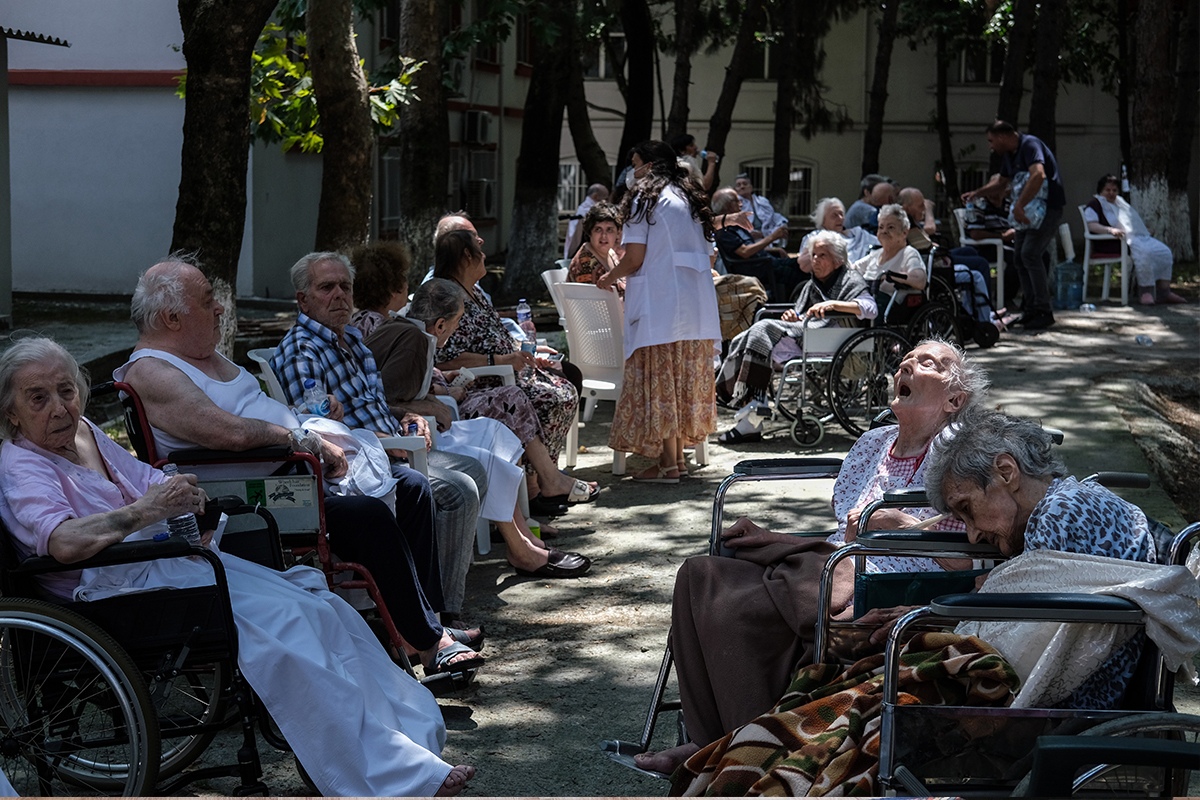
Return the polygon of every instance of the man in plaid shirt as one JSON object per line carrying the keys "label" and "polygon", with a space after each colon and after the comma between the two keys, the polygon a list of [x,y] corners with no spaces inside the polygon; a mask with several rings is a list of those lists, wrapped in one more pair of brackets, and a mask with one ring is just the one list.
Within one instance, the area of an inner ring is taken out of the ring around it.
{"label": "man in plaid shirt", "polygon": [[[389,410],[377,366],[358,329],[347,324],[352,311],[353,267],[344,255],[328,252],[306,254],[290,269],[300,311],[296,325],[283,337],[270,364],[291,404],[303,404],[304,380],[314,379],[332,393],[343,406],[344,425],[371,431],[382,437],[400,434],[400,426]],[[461,615],[466,573],[470,565],[481,498],[487,490],[486,472],[478,460],[441,450],[428,453],[429,481],[437,508],[436,534],[446,615],[457,619]],[[406,415],[400,424],[416,423],[419,432],[430,440],[426,420],[416,415]],[[396,462],[392,474],[397,477],[415,474]]]}

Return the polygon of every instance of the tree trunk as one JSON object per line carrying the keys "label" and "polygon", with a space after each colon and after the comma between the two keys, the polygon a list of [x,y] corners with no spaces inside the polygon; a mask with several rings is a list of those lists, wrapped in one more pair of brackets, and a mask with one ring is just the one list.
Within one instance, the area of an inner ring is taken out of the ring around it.
{"label": "tree trunk", "polygon": [[790,146],[795,120],[795,105],[797,74],[798,19],[799,3],[785,2],[781,10],[782,35],[778,37],[773,46],[780,48],[777,79],[773,139],[773,164],[771,184],[766,187],[767,197],[776,210],[787,211],[787,199],[791,167]]}
{"label": "tree trunk", "polygon": [[1059,58],[1068,10],[1065,0],[1042,0],[1037,26],[1036,57],[1034,69],[1028,132],[1042,140],[1052,152],[1056,151],[1056,107],[1060,73]]}
{"label": "tree trunk", "polygon": [[[1008,34],[1008,40],[998,101],[996,118],[1007,121],[1019,127],[1019,113],[1022,99],[1026,60],[1026,55],[1037,12],[1037,0],[1014,0],[1013,21]],[[1000,156],[992,154],[989,167],[991,173],[997,172],[1000,164]]]}
{"label": "tree trunk", "polygon": [[1171,50],[1173,32],[1164,21],[1170,18],[1171,0],[1140,0],[1135,27],[1136,46],[1139,56],[1136,68],[1133,117],[1132,203],[1143,219],[1151,235],[1162,240],[1168,239],[1169,213],[1167,177],[1170,163],[1170,129],[1174,107]]}
{"label": "tree trunk", "polygon": [[[611,189],[613,180],[612,171],[602,147],[598,143],[594,134],[587,105],[582,64],[579,58],[575,56],[568,59],[570,72],[566,100],[569,127],[577,157],[584,172],[588,184],[600,183]],[[572,33],[577,53],[582,47],[582,38],[577,27],[573,26]]]}
{"label": "tree trunk", "polygon": [[936,102],[937,126],[941,157],[941,167],[948,203],[952,208],[960,204],[960,193],[957,182],[957,171],[952,143],[948,107],[948,68],[952,55],[949,51],[947,35],[944,31],[937,34],[936,47]]}
{"label": "tree trunk", "polygon": [[890,64],[896,33],[900,0],[885,0],[884,11],[878,27],[879,38],[874,67],[874,74],[870,96],[867,125],[864,135],[863,154],[861,168],[862,175],[879,172],[879,154],[882,142],[882,131],[886,104],[888,96],[887,87],[890,69]]}
{"label": "tree trunk", "polygon": [[182,48],[187,63],[188,79],[181,156],[181,178],[170,250],[195,251],[202,260],[212,282],[216,298],[228,311],[222,318],[221,352],[231,356],[236,325],[235,286],[245,221],[247,173],[250,144],[250,120],[247,112],[250,92],[251,56],[255,44],[275,5],[277,0],[179,0],[178,6],[184,38]]}
{"label": "tree trunk", "polygon": [[654,60],[655,44],[652,19],[646,0],[625,0],[621,7],[621,16],[626,42],[627,86],[625,119],[618,154],[618,162],[624,165],[624,159],[633,145],[651,138],[653,130],[654,102]]}
{"label": "tree trunk", "polygon": [[573,5],[564,3],[548,7],[549,22],[557,24],[562,32],[553,42],[540,43],[535,52],[524,108],[520,148],[517,165],[510,241],[502,291],[506,299],[537,297],[545,293],[540,271],[551,267],[561,248],[558,241],[557,214],[557,196],[560,141],[569,74],[568,61],[577,57],[568,34]]}
{"label": "tree trunk", "polygon": [[1176,101],[1171,129],[1170,152],[1168,174],[1168,204],[1171,214],[1168,238],[1164,241],[1172,250],[1177,260],[1188,261],[1195,257],[1194,243],[1197,232],[1194,228],[1196,221],[1190,210],[1188,183],[1195,143],[1197,118],[1196,96],[1200,90],[1200,5],[1193,1],[1187,3],[1179,33],[1178,51],[1178,75],[1175,91]]}
{"label": "tree trunk", "polygon": [[688,132],[691,58],[696,48],[695,21],[699,13],[697,0],[675,0],[675,39],[676,47],[672,99],[666,122],[666,133],[667,141]]}
{"label": "tree trunk", "polygon": [[374,135],[368,97],[368,83],[362,69],[353,31],[354,10],[352,0],[308,0],[306,13],[308,55],[324,144],[322,150],[322,180],[314,249],[320,251],[348,251],[366,242],[370,231],[372,200],[372,162],[374,151]]}
{"label": "tree trunk", "polygon": [[1129,106],[1130,102],[1129,89],[1133,82],[1135,62],[1132,52],[1131,43],[1129,0],[1118,0],[1116,10],[1116,35],[1118,46],[1118,81],[1117,92],[1119,144],[1122,164],[1128,167],[1132,159]]}
{"label": "tree trunk", "polygon": [[[732,114],[753,53],[755,41],[754,33],[762,28],[763,10],[760,0],[748,0],[738,31],[734,49],[727,67],[720,95],[710,120],[705,149],[724,155],[726,148],[726,142],[732,123]],[[716,168],[713,185],[720,186],[720,163]]]}
{"label": "tree trunk", "polygon": [[433,236],[438,218],[447,210],[448,200],[450,126],[443,83],[442,43],[439,35],[441,16],[439,0],[401,0],[399,32],[397,46],[400,53],[426,63],[414,76],[412,88],[420,99],[401,110],[397,131],[398,171],[401,190],[399,194],[399,238],[409,246],[414,258],[409,281],[414,286],[419,285],[433,259]]}

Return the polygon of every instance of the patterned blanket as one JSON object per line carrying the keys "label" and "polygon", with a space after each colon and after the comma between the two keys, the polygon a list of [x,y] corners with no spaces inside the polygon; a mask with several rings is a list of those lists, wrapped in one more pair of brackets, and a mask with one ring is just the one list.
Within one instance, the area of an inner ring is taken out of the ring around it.
{"label": "patterned blanket", "polygon": [[[802,668],[776,708],[696,753],[675,772],[671,794],[678,796],[763,796],[878,795],[877,780],[882,702],[883,654],[870,656],[843,670],[838,664],[816,664]],[[899,703],[956,705],[1007,706],[1019,682],[1014,670],[993,648],[977,638],[945,633],[918,634],[904,647],[901,658]]]}

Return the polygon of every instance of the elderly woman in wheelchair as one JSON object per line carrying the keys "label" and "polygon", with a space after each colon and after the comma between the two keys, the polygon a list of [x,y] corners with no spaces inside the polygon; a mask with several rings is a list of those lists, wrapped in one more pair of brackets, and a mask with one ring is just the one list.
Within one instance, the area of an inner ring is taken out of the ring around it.
{"label": "elderly woman in wheelchair", "polygon": [[[988,542],[1010,559],[988,575],[981,592],[1079,592],[1117,595],[1139,605],[1147,625],[1060,625],[1063,616],[1043,616],[1048,622],[1016,622],[997,613],[991,622],[962,622],[953,633],[920,633],[907,640],[895,661],[893,653],[866,658],[846,669],[829,663],[802,668],[776,708],[694,755],[675,775],[674,793],[755,794],[877,793],[881,764],[895,777],[896,749],[919,750],[898,728],[904,704],[1038,708],[1041,721],[1056,714],[1039,709],[1089,709],[1093,717],[1121,706],[1143,646],[1156,645],[1167,670],[1188,669],[1200,645],[1200,586],[1185,566],[1157,566],[1154,542],[1144,513],[1097,484],[1073,480],[1053,453],[1051,439],[1036,423],[977,408],[969,410],[937,438],[924,477],[933,506],[962,520],[971,543]],[[965,727],[960,749],[1003,730],[1009,717],[992,716],[986,726]],[[906,614],[889,647],[898,649],[913,621],[928,621],[929,608]],[[1196,719],[1182,716],[1180,726],[1194,737]],[[873,619],[891,622],[900,609],[891,609]],[[936,601],[953,607],[956,597]],[[1037,595],[1009,600],[1016,605]]]}
{"label": "elderly woman in wheelchair", "polygon": [[[222,553],[239,643],[238,664],[316,785],[325,795],[456,795],[475,771],[469,766],[450,767],[437,756],[445,742],[445,728],[434,697],[390,659],[359,614],[330,592],[321,573],[301,566],[283,573]],[[171,478],[134,458],[81,415],[89,394],[85,375],[68,352],[50,339],[25,339],[0,356],[0,437],[0,513],[21,555],[51,556],[63,563],[77,562],[125,539],[149,538],[166,530],[165,520],[180,514],[203,511],[207,497],[190,474]],[[165,589],[213,583],[206,565],[182,559],[116,573],[122,566],[52,574],[41,581],[42,592],[59,600],[90,599],[108,590]],[[204,531],[203,545],[216,549],[212,531]]]}
{"label": "elderly woman in wheelchair", "polygon": [[762,320],[731,341],[728,354],[717,375],[716,394],[721,401],[739,409],[735,426],[717,437],[722,444],[761,440],[761,421],[754,418],[754,410],[767,401],[772,373],[772,351],[786,336],[799,340],[807,328],[840,323],[826,317],[827,313],[837,312],[854,315],[860,320],[873,320],[877,312],[876,302],[862,276],[847,266],[848,258],[846,240],[835,231],[819,231],[806,238],[806,252],[811,255],[813,277],[801,289],[794,308],[785,312],[781,320]]}
{"label": "elderly woman in wheelchair", "polygon": [[[929,446],[934,436],[967,406],[982,401],[988,385],[987,375],[950,344],[925,340],[905,356],[895,376],[895,394],[890,405],[899,423],[867,432],[853,445],[838,474],[832,504],[839,528],[832,536],[799,538],[762,529],[744,517],[722,533],[723,544],[736,550],[736,558],[702,557],[687,559],[677,575],[672,612],[671,646],[674,653],[685,725],[691,741],[670,750],[634,756],[638,767],[667,774],[692,753],[770,708],[783,692],[798,665],[811,663],[817,616],[818,581],[826,560],[843,542],[855,540],[861,510],[889,490],[922,485]],[[962,562],[935,563],[928,558],[870,558],[868,570],[902,572],[965,568]],[[884,510],[870,519],[871,528],[905,528],[935,515],[930,509]],[[848,609],[853,598],[852,576],[840,572],[833,605],[839,611]]]}

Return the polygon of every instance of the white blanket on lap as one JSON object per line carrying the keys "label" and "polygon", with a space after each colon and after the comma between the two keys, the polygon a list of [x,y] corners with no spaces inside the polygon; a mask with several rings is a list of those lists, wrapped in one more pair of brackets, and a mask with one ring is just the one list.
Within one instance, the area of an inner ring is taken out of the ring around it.
{"label": "white blanket on lap", "polygon": [[[295,567],[283,573],[222,553],[238,633],[239,665],[323,796],[433,796],[451,770],[439,757],[445,742],[445,727],[438,706],[431,693],[391,661],[359,613],[327,590],[323,573],[306,567]],[[85,570],[76,596],[92,600],[128,591],[177,588],[212,584],[210,566],[188,559],[166,560]],[[156,532],[155,526],[128,538],[145,538]]]}
{"label": "white blanket on lap", "polygon": [[[1027,552],[995,568],[979,591],[986,593],[1054,592],[1104,594],[1124,598],[1138,604],[1146,614],[1146,634],[1161,650],[1168,670],[1182,670],[1195,680],[1192,658],[1200,649],[1200,585],[1189,569],[1043,549]],[[1136,632],[1138,626],[1103,624],[1072,624],[1049,622],[965,622],[958,625],[955,633],[977,636],[995,647],[1016,669],[1022,684],[1013,707],[1039,707],[1053,704],[1065,698],[1107,660]]]}

